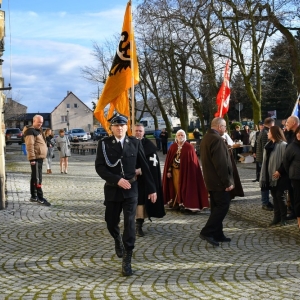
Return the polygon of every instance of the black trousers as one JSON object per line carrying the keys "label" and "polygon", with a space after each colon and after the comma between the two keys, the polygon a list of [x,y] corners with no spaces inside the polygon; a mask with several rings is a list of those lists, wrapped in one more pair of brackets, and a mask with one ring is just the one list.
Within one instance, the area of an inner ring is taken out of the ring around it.
{"label": "black trousers", "polygon": [[285,195],[284,191],[280,191],[275,187],[271,189],[271,194],[273,198],[274,212],[274,221],[278,222],[280,221],[284,221],[286,220],[287,210]]}
{"label": "black trousers", "polygon": [[210,215],[208,220],[206,224],[201,231],[201,234],[217,239],[221,239],[224,235],[223,230],[223,221],[225,217],[228,212],[230,204],[230,193],[225,191],[209,191],[210,197],[211,214]]}
{"label": "black trousers", "polygon": [[37,159],[35,165],[31,165],[31,174],[30,187],[31,197],[37,197],[40,199],[44,198],[43,197],[42,184],[42,173],[43,159]]}
{"label": "black trousers", "polygon": [[293,188],[293,201],[295,216],[296,214],[297,218],[300,218],[300,180],[291,180]]}
{"label": "black trousers", "polygon": [[294,192],[295,186],[297,189],[297,185],[299,185],[300,183],[300,181],[294,181],[294,185],[292,180],[291,180],[289,189],[288,190],[290,202],[290,206],[291,214],[296,216],[296,211],[295,207],[296,197]]}
{"label": "black trousers", "polygon": [[160,152],[161,148],[161,142],[160,138],[156,138],[157,151],[158,149]]}
{"label": "black trousers", "polygon": [[257,162],[256,163],[256,180],[259,181],[260,177],[261,167],[261,163]]}
{"label": "black trousers", "polygon": [[168,149],[167,148],[168,142],[163,141],[161,142],[162,146],[162,150],[163,154],[167,154]]}
{"label": "black trousers", "polygon": [[120,234],[120,230],[119,226],[120,220],[120,215],[123,210],[124,224],[124,229],[122,238],[125,250],[130,250],[134,249],[135,241],[136,237],[135,226],[135,221],[136,209],[138,201],[138,197],[133,197],[131,198],[126,198],[119,202],[109,201],[104,202],[106,206],[105,215],[105,220],[107,224],[107,228],[113,238],[117,238]]}

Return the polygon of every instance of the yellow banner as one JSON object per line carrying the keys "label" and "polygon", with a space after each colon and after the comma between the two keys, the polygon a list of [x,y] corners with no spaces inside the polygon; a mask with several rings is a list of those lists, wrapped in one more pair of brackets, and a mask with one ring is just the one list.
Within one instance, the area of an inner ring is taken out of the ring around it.
{"label": "yellow banner", "polygon": [[[139,74],[133,28],[132,25],[131,2],[128,2],[125,13],[121,36],[114,60],[107,79],[105,85],[94,112],[95,117],[97,118],[107,132],[110,132],[109,127],[108,119],[111,118],[115,111],[128,117],[128,125],[130,125],[130,114],[128,92],[129,88],[131,88],[132,80],[132,75],[134,78],[134,84],[139,83]],[[109,103],[110,105],[107,115],[105,117],[104,109]],[[133,71],[132,68],[131,60],[133,60]],[[133,47],[132,56],[131,55],[131,47]]]}
{"label": "yellow banner", "polygon": [[4,36],[5,32],[5,13],[4,11],[0,11],[0,40],[2,40]]}

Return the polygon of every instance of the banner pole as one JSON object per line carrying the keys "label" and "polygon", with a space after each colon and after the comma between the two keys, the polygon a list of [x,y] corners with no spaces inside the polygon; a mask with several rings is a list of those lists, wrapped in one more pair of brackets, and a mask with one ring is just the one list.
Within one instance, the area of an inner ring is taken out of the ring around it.
{"label": "banner pole", "polygon": [[294,115],[296,108],[298,104],[298,102],[300,99],[300,92],[299,94],[296,101],[295,105],[292,111],[292,115]]}
{"label": "banner pole", "polygon": [[133,132],[135,124],[135,111],[134,92],[134,65],[133,56],[134,46],[133,31],[132,12],[132,5],[131,0],[130,1],[130,32],[130,50],[131,68],[131,107],[132,111],[131,122],[131,131],[133,135]]}

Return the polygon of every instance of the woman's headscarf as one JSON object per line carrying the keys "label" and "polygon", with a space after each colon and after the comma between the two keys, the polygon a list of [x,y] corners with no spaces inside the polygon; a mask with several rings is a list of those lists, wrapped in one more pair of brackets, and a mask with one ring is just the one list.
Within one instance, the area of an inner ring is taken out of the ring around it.
{"label": "woman's headscarf", "polygon": [[182,133],[184,134],[184,141],[183,141],[184,143],[187,139],[186,138],[186,134],[184,130],[181,129],[176,132],[175,142],[178,143],[177,138],[177,133],[181,132]]}

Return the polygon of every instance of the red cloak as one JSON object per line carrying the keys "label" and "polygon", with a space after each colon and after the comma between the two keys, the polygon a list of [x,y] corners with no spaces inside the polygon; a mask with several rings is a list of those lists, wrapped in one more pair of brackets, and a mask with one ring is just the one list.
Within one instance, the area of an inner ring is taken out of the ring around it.
{"label": "red cloak", "polygon": [[[177,202],[182,203],[186,209],[196,210],[200,210],[205,207],[209,207],[208,197],[208,193],[204,182],[202,173],[198,159],[193,146],[189,143],[185,142],[181,150],[180,160],[179,183],[177,199]],[[173,143],[170,147],[168,151],[164,166],[163,181],[163,187],[164,203],[166,204],[172,199],[174,200],[175,196],[176,196],[172,178],[167,178],[167,174],[169,167],[171,167],[177,151],[178,147],[177,143]]]}

